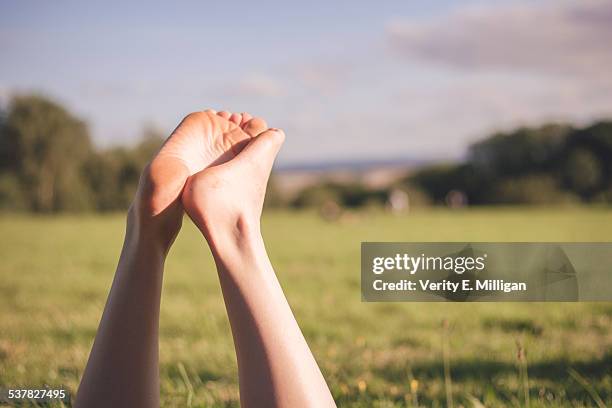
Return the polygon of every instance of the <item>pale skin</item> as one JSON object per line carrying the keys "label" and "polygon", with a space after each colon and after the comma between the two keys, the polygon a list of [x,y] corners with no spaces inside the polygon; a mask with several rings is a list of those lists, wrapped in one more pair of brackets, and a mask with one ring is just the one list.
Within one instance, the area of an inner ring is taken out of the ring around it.
{"label": "pale skin", "polygon": [[241,406],[247,407],[335,407],[326,383],[293,315],[267,255],[260,229],[260,219],[267,182],[275,158],[284,140],[284,133],[277,129],[269,129],[263,120],[250,115],[210,111],[191,113],[181,122],[142,174],[138,191],[128,214],[125,242],[108,299],[75,402],[75,407],[159,407],[158,327],[163,270],[166,256],[181,227],[183,212],[187,213],[205,237],[214,257],[231,326],[238,363]]}

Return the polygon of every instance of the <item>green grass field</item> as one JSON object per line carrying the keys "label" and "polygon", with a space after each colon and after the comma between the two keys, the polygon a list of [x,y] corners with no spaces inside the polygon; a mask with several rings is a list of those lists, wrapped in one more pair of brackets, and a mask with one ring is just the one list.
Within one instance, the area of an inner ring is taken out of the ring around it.
{"label": "green grass field", "polygon": [[[525,387],[518,374],[517,343],[525,349],[531,407],[578,407],[612,403],[612,303],[544,304],[362,303],[360,299],[360,241],[612,241],[612,210],[600,208],[570,209],[489,209],[460,211],[424,210],[400,218],[379,212],[354,213],[335,223],[325,222],[314,213],[266,212],[262,226],[272,261],[294,311],[340,407],[447,406],[443,354],[443,321],[448,321],[448,353],[454,406],[525,406]],[[1,215],[0,221],[0,386],[64,385],[74,394],[92,342],[119,255],[124,227],[124,215],[42,217]],[[238,406],[237,372],[231,336],[212,260],[205,242],[187,218],[167,261],[162,304],[160,350],[162,407]]]}

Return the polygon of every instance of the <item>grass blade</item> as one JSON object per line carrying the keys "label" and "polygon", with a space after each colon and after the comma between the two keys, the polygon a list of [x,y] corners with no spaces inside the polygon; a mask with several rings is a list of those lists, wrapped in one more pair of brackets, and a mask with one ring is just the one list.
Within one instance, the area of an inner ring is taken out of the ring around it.
{"label": "grass blade", "polygon": [[594,401],[598,406],[600,408],[607,408],[604,402],[599,395],[593,386],[589,383],[587,379],[585,378],[575,370],[571,367],[568,372],[572,378],[582,386],[589,394]]}
{"label": "grass blade", "polygon": [[187,406],[190,407],[192,406],[192,401],[194,393],[194,390],[188,375],[184,366],[180,361],[178,364],[178,368],[184,383],[188,391],[187,402]]}

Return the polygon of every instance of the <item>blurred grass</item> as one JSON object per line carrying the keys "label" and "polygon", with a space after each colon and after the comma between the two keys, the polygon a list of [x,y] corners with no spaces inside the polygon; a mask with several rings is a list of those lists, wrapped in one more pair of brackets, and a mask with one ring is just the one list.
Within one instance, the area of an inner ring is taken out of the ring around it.
{"label": "blurred grass", "polygon": [[[608,303],[489,304],[407,303],[368,304],[360,301],[359,254],[361,241],[612,241],[612,210],[601,208],[539,209],[493,209],[456,211],[426,209],[401,217],[375,212],[352,213],[332,224],[308,212],[267,212],[262,225],[270,255],[297,318],[340,406],[356,407],[446,406],[442,349],[442,321],[448,321],[449,358],[454,405],[472,406],[475,400],[488,406],[524,406],[524,389],[519,377],[517,342],[525,349],[531,407],[565,407],[596,406],[591,390],[610,406],[612,402],[612,304]],[[124,227],[124,215],[43,217],[5,215],[0,219],[0,386],[62,385],[75,392],[94,336],[121,247]],[[160,328],[161,393],[163,407],[187,407],[191,394],[192,406],[238,406],[238,396],[235,360],[229,328],[212,260],[203,239],[187,218],[167,261]],[[593,388],[588,390],[567,371],[574,370]]]}

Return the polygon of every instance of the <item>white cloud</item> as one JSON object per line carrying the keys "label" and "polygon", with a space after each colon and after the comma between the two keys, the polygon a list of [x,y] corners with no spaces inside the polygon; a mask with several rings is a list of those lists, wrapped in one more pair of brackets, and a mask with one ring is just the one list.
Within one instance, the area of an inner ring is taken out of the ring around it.
{"label": "white cloud", "polygon": [[280,97],[286,94],[286,90],[282,83],[278,80],[270,76],[256,74],[252,74],[240,80],[234,84],[228,84],[225,88],[225,92],[228,96],[247,97]]}
{"label": "white cloud", "polygon": [[405,56],[462,68],[472,68],[520,70],[581,75],[609,75],[612,64],[612,2],[603,0],[581,0],[577,1],[557,1],[542,3],[523,3],[502,7],[485,6],[466,8],[441,18],[418,22],[412,21],[399,21],[389,24],[388,31],[394,49]]}
{"label": "white cloud", "polygon": [[292,74],[299,80],[301,84],[310,89],[314,90],[323,95],[329,95],[341,91],[343,87],[349,79],[352,71],[350,64],[340,61],[329,62],[311,63],[300,64],[298,68]]}

